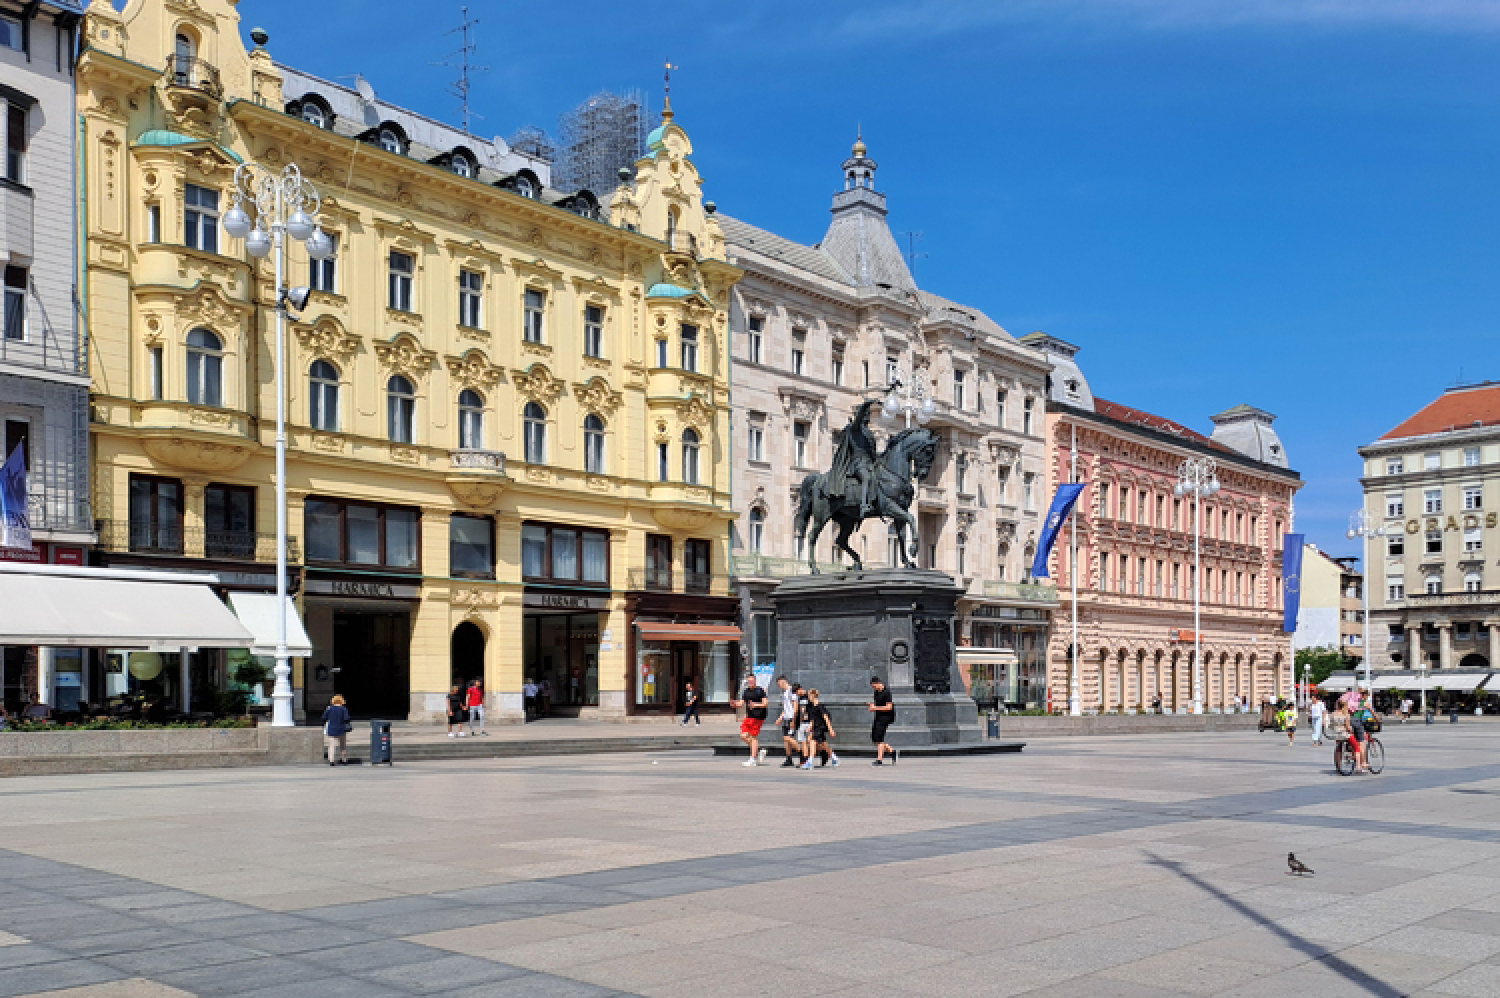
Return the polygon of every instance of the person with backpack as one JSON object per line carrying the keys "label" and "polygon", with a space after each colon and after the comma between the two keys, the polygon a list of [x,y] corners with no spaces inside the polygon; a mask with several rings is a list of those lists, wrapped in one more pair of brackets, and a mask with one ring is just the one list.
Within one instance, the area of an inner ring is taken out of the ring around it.
{"label": "person with backpack", "polygon": [[325,746],[329,766],[348,765],[347,744],[347,735],[352,729],[352,723],[344,696],[335,694],[323,714]]}

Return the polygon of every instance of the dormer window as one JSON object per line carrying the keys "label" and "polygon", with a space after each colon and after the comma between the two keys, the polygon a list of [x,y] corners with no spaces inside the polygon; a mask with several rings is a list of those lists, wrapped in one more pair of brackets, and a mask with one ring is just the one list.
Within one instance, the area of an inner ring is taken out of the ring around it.
{"label": "dormer window", "polygon": [[460,153],[452,156],[450,162],[450,168],[453,173],[464,178],[473,178],[474,167],[470,160],[464,155]]}
{"label": "dormer window", "polygon": [[529,177],[522,175],[517,175],[515,179],[515,192],[524,197],[534,199],[537,195],[536,189]]}
{"label": "dormer window", "polygon": [[381,148],[386,151],[399,155],[404,154],[404,144],[400,136],[393,128],[382,128],[378,134],[378,141]]}
{"label": "dormer window", "polygon": [[301,119],[319,128],[327,128],[327,117],[322,107],[311,101],[306,101],[301,108]]}

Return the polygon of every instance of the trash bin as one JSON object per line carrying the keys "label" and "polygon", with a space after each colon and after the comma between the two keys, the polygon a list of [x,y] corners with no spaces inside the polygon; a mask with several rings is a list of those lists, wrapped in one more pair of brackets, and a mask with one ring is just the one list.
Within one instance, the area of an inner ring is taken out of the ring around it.
{"label": "trash bin", "polygon": [[1425,721],[1426,724],[1430,725],[1435,723],[1435,712],[1432,708],[1426,712]]}
{"label": "trash bin", "polygon": [[1450,723],[1458,723],[1458,710],[1456,706],[1450,708]]}
{"label": "trash bin", "polygon": [[999,719],[1000,715],[997,711],[992,710],[987,713],[987,737],[993,739],[998,739],[1000,736]]}
{"label": "trash bin", "polygon": [[393,766],[391,746],[391,722],[383,720],[371,720],[370,750],[370,765],[382,763]]}

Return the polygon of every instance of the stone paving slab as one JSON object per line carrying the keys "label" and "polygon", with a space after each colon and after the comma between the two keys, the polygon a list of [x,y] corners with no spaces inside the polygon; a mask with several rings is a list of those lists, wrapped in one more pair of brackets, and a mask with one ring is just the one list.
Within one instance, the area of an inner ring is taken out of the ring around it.
{"label": "stone paving slab", "polygon": [[[1046,740],[1018,758],[923,760],[891,769],[852,765],[808,773],[742,766],[707,753],[435,762],[384,770],[316,768],[30,777],[0,783],[0,994],[75,994],[88,998],[223,995],[717,996],[722,995],[1014,995],[1143,998],[1166,995],[1500,995],[1500,760],[1500,728],[1463,725],[1387,731],[1388,773],[1358,780],[1333,775],[1329,750],[1234,732]],[[1309,878],[1286,876],[1289,849],[1319,871]]]}

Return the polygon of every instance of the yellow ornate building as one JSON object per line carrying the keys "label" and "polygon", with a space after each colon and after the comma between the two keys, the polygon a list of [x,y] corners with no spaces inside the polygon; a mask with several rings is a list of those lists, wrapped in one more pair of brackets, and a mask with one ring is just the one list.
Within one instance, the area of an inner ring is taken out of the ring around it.
{"label": "yellow ornate building", "polygon": [[[458,130],[274,62],[261,32],[247,53],[233,0],[131,0],[121,13],[99,0],[88,8],[79,78],[93,383],[94,498],[104,564],[216,571],[225,593],[274,591],[274,281],[270,259],[256,261],[218,222],[233,203],[234,168],[250,160],[278,170],[294,161],[322,196],[321,226],[338,248],[332,262],[313,261],[293,242],[286,283],[315,289],[287,336],[289,526],[295,591],[311,645],[293,671],[298,705],[312,715],[340,691],[357,713],[436,719],[451,682],[484,677],[492,716],[520,719],[525,681],[544,684],[556,709],[612,716],[672,709],[686,680],[726,701],[737,662],[736,602],[728,596],[729,458],[727,300],[740,271],[725,263],[724,240],[691,158],[691,143],[668,109],[645,154],[614,192],[554,192],[545,158]],[[199,649],[189,664],[195,706],[240,679],[244,653]],[[174,667],[145,680],[106,655],[95,697],[126,689],[178,697]]]}

